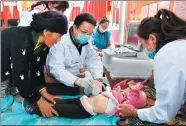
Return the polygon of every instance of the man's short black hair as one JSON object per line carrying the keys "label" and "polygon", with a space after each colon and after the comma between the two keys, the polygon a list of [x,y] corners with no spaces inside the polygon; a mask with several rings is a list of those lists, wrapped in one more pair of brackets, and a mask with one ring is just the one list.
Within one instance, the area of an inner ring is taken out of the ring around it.
{"label": "man's short black hair", "polygon": [[78,14],[80,15],[76,16],[74,23],[74,26],[75,24],[78,28],[84,21],[90,23],[95,26],[96,26],[96,21],[93,16],[87,13],[81,13],[83,14]]}

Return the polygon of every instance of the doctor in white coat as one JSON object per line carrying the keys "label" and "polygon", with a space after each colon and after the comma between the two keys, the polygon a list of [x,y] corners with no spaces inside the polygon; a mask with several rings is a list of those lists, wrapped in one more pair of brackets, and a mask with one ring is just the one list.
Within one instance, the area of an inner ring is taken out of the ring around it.
{"label": "doctor in white coat", "polygon": [[151,52],[152,55],[155,55],[154,62],[155,60],[154,69],[154,83],[156,91],[156,100],[154,106],[150,107],[151,108],[135,109],[133,106],[125,104],[118,106],[118,110],[121,116],[137,116],[140,120],[155,123],[163,123],[170,122],[176,115],[179,110],[186,101],[186,21],[182,20],[169,10],[162,9],[158,11],[158,13],[153,17],[146,18],[142,20],[138,28],[138,33],[139,39],[142,44],[144,48]]}
{"label": "doctor in white coat", "polygon": [[[75,19],[74,24],[69,30],[68,34],[62,36],[61,41],[53,46],[50,50],[48,57],[48,59],[49,73],[58,81],[66,86],[75,87],[79,86],[85,88],[91,87],[92,82],[93,84],[93,79],[101,80],[102,79],[103,71],[103,66],[101,60],[101,59],[96,52],[90,45],[88,41],[92,35],[94,29],[96,25],[96,21],[95,20],[90,14],[85,13],[78,15]],[[80,68],[84,68],[86,70],[86,74],[84,75],[88,75],[88,73],[90,73],[92,77],[88,76],[85,76],[85,78],[79,78],[78,76],[80,73]]]}

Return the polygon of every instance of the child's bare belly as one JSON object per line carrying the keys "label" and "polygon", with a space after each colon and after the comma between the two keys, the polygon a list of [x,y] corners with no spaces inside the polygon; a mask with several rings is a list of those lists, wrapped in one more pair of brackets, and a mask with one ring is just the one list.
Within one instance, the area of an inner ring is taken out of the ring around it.
{"label": "child's bare belly", "polygon": [[99,95],[89,98],[88,99],[89,104],[93,107],[93,110],[95,113],[104,114],[107,107],[108,102],[108,98],[100,94]]}

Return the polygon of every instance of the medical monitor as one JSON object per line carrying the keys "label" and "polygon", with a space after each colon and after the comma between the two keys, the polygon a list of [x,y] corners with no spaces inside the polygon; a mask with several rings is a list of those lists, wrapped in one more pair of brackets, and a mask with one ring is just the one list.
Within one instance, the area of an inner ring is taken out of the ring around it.
{"label": "medical monitor", "polygon": [[138,21],[131,21],[128,26],[128,32],[127,41],[125,45],[127,47],[134,50],[139,51],[141,50],[141,45],[138,39],[137,34],[137,28],[140,22]]}

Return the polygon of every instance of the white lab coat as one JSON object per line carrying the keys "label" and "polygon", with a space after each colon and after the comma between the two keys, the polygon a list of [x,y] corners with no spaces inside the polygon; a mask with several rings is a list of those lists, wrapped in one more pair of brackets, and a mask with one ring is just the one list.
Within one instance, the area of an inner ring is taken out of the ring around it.
{"label": "white lab coat", "polygon": [[143,121],[147,121],[155,123],[161,123],[170,122],[176,115],[181,106],[186,100],[186,40],[180,40],[182,39],[171,42],[167,44],[158,51],[155,57],[154,72],[154,80],[156,91],[156,101],[154,106],[150,108],[141,109],[137,110],[138,117]]}
{"label": "white lab coat", "polygon": [[60,42],[51,47],[48,57],[49,71],[50,74],[57,80],[62,83],[63,83],[68,86],[72,86],[73,88],[75,80],[79,77],[76,76],[80,73],[79,71],[82,66],[92,74],[93,78],[101,78],[103,74],[103,65],[101,61],[101,59],[93,48],[88,44],[82,47],[82,49],[81,56],[79,53],[77,49],[73,43],[70,37],[69,33],[64,35],[63,35]]}

